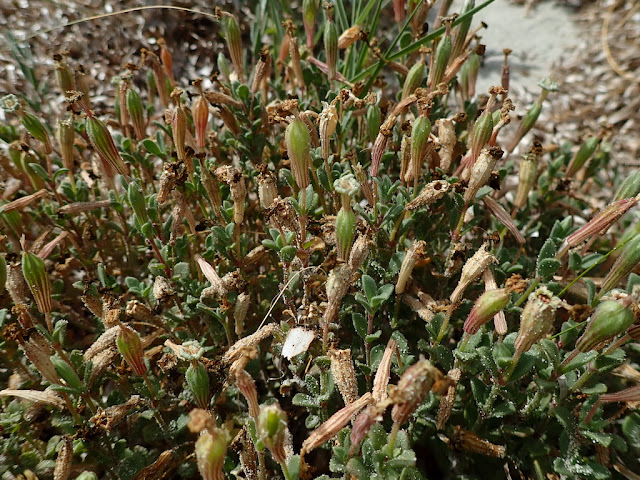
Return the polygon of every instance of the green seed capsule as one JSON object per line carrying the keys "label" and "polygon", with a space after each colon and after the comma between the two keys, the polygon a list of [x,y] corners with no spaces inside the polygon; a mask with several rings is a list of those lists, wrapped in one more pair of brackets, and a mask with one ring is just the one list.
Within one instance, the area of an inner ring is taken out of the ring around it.
{"label": "green seed capsule", "polygon": [[636,171],[626,177],[622,184],[619,187],[614,197],[614,201],[626,198],[636,197],[640,192],[640,171]]}
{"label": "green seed capsule", "polygon": [[116,344],[119,351],[127,363],[137,375],[142,375],[146,373],[147,369],[146,365],[144,362],[144,353],[139,335],[130,327],[126,325],[121,325],[119,334],[116,340]]}
{"label": "green seed capsule", "polygon": [[137,217],[141,225],[146,223],[148,220],[146,200],[142,191],[140,187],[136,181],[131,181],[133,182],[129,183],[127,195],[129,202]]}
{"label": "green seed capsule", "polygon": [[336,223],[336,238],[338,257],[340,260],[344,261],[348,260],[355,236],[357,220],[354,212],[349,208],[341,208],[337,214]]}
{"label": "green seed capsule", "polygon": [[[466,39],[468,33],[472,22],[473,17],[471,16],[460,23],[457,30],[455,39],[452,50],[451,57],[453,59],[457,58],[462,52]],[[461,16],[467,13],[475,7],[475,0],[466,0],[461,10],[460,14]]]}
{"label": "green seed capsule", "polygon": [[215,427],[209,427],[202,432],[195,445],[195,452],[198,469],[200,474],[204,480],[223,480],[225,477],[223,471],[223,467],[227,449],[227,442],[225,432]]}
{"label": "green seed capsule", "polygon": [[64,167],[72,171],[73,169],[73,158],[75,138],[75,131],[72,118],[67,120],[58,120],[57,139],[60,145],[63,163]]}
{"label": "green seed capsule", "polygon": [[210,391],[209,376],[206,369],[203,364],[198,361],[190,365],[185,374],[185,377],[190,390],[194,396],[196,403],[200,408],[205,409],[209,408],[210,396]]}
{"label": "green seed capsule", "polygon": [[600,140],[598,137],[593,136],[587,139],[581,146],[576,154],[571,161],[567,169],[566,176],[571,177],[575,175],[585,164],[592,156],[595,152]]}
{"label": "green seed capsule", "polygon": [[234,68],[239,78],[242,79],[244,75],[244,67],[242,57],[242,43],[240,27],[238,22],[235,16],[231,14],[226,14],[223,19],[223,25],[225,37]]}
{"label": "green seed capsule", "polygon": [[603,281],[598,297],[616,287],[622,279],[626,277],[640,262],[640,235],[635,235],[624,247],[622,251],[607,275]]}
{"label": "green seed capsule", "polygon": [[416,177],[418,176],[427,151],[428,142],[431,130],[431,123],[426,116],[420,116],[413,122],[411,137],[411,161],[415,169],[414,174]]}
{"label": "green seed capsule", "polygon": [[471,155],[474,162],[480,154],[480,153],[491,137],[494,125],[492,114],[489,111],[485,110],[480,117],[479,117],[474,125],[472,133],[470,147],[471,145]]}
{"label": "green seed capsule", "polygon": [[602,343],[612,339],[616,336],[623,332],[633,324],[634,316],[632,312],[624,302],[609,300],[601,303],[594,312],[583,335],[579,338],[576,344],[576,350],[584,353],[595,349]]}
{"label": "green seed capsule", "polygon": [[45,154],[50,154],[52,151],[52,146],[50,137],[44,126],[36,116],[28,112],[23,111],[21,114],[21,120],[23,125],[31,135],[43,144]]}
{"label": "green seed capsule", "polygon": [[451,55],[452,49],[452,40],[450,34],[444,36],[437,47],[433,69],[430,73],[430,78],[429,85],[431,89],[435,88],[441,81],[443,77]]}
{"label": "green seed capsule", "polygon": [[541,103],[535,102],[529,110],[524,116],[521,123],[511,144],[509,147],[509,151],[513,151],[518,144],[527,133],[532,129],[536,122],[541,112],[542,107]]}
{"label": "green seed capsule", "polygon": [[475,334],[483,325],[490,321],[493,317],[507,306],[510,300],[510,293],[505,289],[489,290],[479,297],[466,320],[463,327],[464,331],[471,335]]}
{"label": "green seed capsule", "polygon": [[280,463],[286,459],[285,447],[285,441],[287,422],[287,417],[285,412],[277,404],[267,405],[263,405],[260,409],[258,420],[258,433],[262,441],[271,451],[275,460]]}
{"label": "green seed capsule", "polygon": [[302,8],[303,14],[303,21],[306,37],[307,47],[312,50],[314,45],[315,25],[315,17],[317,12],[318,4],[317,0],[303,0],[303,4]]}
{"label": "green seed capsule", "polygon": [[425,69],[424,63],[421,59],[419,62],[412,66],[407,75],[404,83],[402,92],[401,99],[405,99],[415,91],[420,85],[424,77]]}
{"label": "green seed capsule", "polygon": [[132,122],[136,137],[138,140],[142,140],[146,135],[144,117],[144,107],[141,99],[137,91],[132,88],[129,88],[126,93],[126,105]]}
{"label": "green seed capsule", "polygon": [[335,80],[337,73],[338,45],[338,34],[336,24],[329,18],[325,24],[324,33],[324,43],[327,62],[329,70],[329,80]]}
{"label": "green seed capsule", "polygon": [[48,313],[52,311],[51,298],[51,289],[49,280],[43,260],[33,253],[25,252],[22,258],[22,268],[24,278],[32,293],[38,309],[42,313]]}
{"label": "green seed capsule", "polygon": [[105,172],[108,176],[113,177],[113,169],[124,176],[128,175],[126,166],[118,151],[114,141],[106,125],[100,120],[94,117],[87,117],[85,129],[89,139],[97,152],[100,154],[107,171]]}
{"label": "green seed capsule", "polygon": [[310,182],[309,171],[309,167],[311,162],[310,153],[311,138],[308,130],[305,124],[302,120],[295,118],[287,127],[285,133],[285,142],[293,173],[296,183],[300,189],[304,189],[308,187]]}
{"label": "green seed capsule", "polygon": [[366,119],[367,123],[368,135],[369,140],[373,142],[376,138],[379,132],[382,121],[381,115],[381,111],[378,105],[371,105],[368,109]]}

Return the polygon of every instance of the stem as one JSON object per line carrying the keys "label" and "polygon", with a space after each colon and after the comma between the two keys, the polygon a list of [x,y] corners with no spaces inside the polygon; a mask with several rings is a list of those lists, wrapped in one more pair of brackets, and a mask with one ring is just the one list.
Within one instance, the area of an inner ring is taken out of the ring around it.
{"label": "stem", "polygon": [[581,376],[577,380],[572,386],[569,390],[570,392],[574,392],[582,388],[588,381],[596,372],[591,363],[588,370]]}
{"label": "stem", "polygon": [[469,341],[471,337],[466,331],[463,336],[463,337],[458,344],[457,349],[458,351],[463,352],[464,352]]}
{"label": "stem", "polygon": [[514,304],[515,308],[519,306],[526,301],[528,297],[535,289],[539,284],[540,280],[536,277],[531,283],[527,289],[522,295]]}
{"label": "stem", "polygon": [[393,452],[397,435],[400,429],[400,426],[399,422],[394,422],[391,433],[390,432],[389,443],[390,451]]}
{"label": "stem", "polygon": [[285,479],[286,480],[291,480],[287,465],[286,466],[286,461],[280,462],[280,463]]}
{"label": "stem", "polygon": [[514,354],[512,361],[503,378],[504,383],[506,384],[509,380],[514,371],[523,352],[517,350]]}
{"label": "stem", "polygon": [[445,333],[450,321],[452,315],[455,308],[455,303],[453,306],[452,304],[445,315],[445,318],[440,329],[438,336],[435,342],[434,341],[434,346],[438,345],[441,341],[444,336]]}

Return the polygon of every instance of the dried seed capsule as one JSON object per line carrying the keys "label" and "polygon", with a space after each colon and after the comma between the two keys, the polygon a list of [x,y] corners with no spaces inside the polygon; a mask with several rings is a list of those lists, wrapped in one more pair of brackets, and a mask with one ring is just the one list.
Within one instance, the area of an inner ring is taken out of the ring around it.
{"label": "dried seed capsule", "polygon": [[311,137],[305,123],[296,117],[287,127],[285,133],[285,140],[287,151],[291,164],[292,170],[297,186],[301,189],[306,189],[310,184],[309,169],[311,161],[310,154]]}
{"label": "dried seed capsule", "polygon": [[395,289],[396,294],[400,294],[404,293],[407,284],[411,276],[415,264],[422,258],[426,258],[426,242],[420,240],[413,243],[407,252],[401,266]]}
{"label": "dried seed capsule", "polygon": [[52,309],[51,298],[51,288],[44,261],[36,255],[29,252],[25,252],[22,257],[22,267],[24,278],[32,293],[38,309],[42,313],[50,313]]}
{"label": "dried seed capsule", "polygon": [[503,156],[503,151],[498,147],[492,147],[488,150],[483,150],[476,162],[474,164],[470,176],[468,187],[464,195],[464,199],[467,204],[471,202],[481,187],[487,184],[492,172],[498,161]]}
{"label": "dried seed capsule", "polygon": [[530,154],[524,155],[520,164],[518,187],[514,201],[514,206],[519,209],[526,205],[529,194],[535,185],[538,174],[538,168],[540,157],[536,152],[532,151]]}
{"label": "dried seed capsule", "polygon": [[61,91],[64,96],[67,91],[76,91],[74,73],[64,59],[63,55],[58,54],[54,55],[55,65],[55,74],[56,82]]}
{"label": "dried seed capsule", "polygon": [[120,331],[116,340],[116,344],[119,351],[127,363],[137,375],[142,375],[146,374],[147,368],[144,362],[144,352],[140,338],[137,332],[130,327],[124,324],[120,326]]}
{"label": "dried seed capsule", "polygon": [[514,343],[516,350],[515,355],[517,359],[522,353],[527,352],[530,348],[547,334],[551,330],[555,316],[556,311],[563,303],[545,287],[540,287],[530,295],[521,315],[521,321],[518,333]]}
{"label": "dried seed capsule", "polygon": [[260,408],[258,402],[258,398],[256,386],[254,381],[250,374],[243,369],[237,369],[235,375],[236,385],[247,401],[250,415],[257,423],[260,412]]}
{"label": "dried seed capsule", "polygon": [[73,455],[73,448],[71,438],[65,435],[62,439],[54,470],[54,480],[66,480],[69,478],[71,471]]}
{"label": "dried seed capsule", "polygon": [[357,40],[361,38],[362,29],[359,25],[355,25],[355,26],[348,28],[339,36],[338,41],[338,49],[345,49],[354,44]]}
{"label": "dried seed capsule", "polygon": [[173,61],[172,56],[166,45],[164,38],[160,38],[157,43],[161,47],[160,58],[163,66],[167,75],[173,84],[175,81],[173,70]]}
{"label": "dried seed capsule", "polygon": [[613,200],[616,201],[624,198],[628,198],[637,196],[640,192],[640,171],[636,171],[627,176],[617,190]]}
{"label": "dried seed capsule", "polygon": [[205,367],[202,363],[196,360],[189,366],[185,374],[185,378],[198,406],[203,409],[209,408],[210,398],[209,376]]}
{"label": "dried seed capsule", "polygon": [[463,292],[471,283],[479,278],[487,267],[493,263],[497,263],[497,259],[488,251],[488,246],[485,242],[481,247],[463,266],[461,277],[458,284],[450,297],[451,303],[456,303],[461,300]]}
{"label": "dried seed capsule", "polygon": [[612,339],[623,332],[633,324],[634,320],[634,316],[632,311],[629,307],[630,301],[621,301],[607,300],[600,304],[592,315],[590,320],[583,334],[576,342],[576,350],[584,353],[596,349],[603,343]]}
{"label": "dried seed capsule", "polygon": [[240,80],[242,81],[244,76],[243,52],[242,45],[241,33],[239,24],[235,16],[226,12],[222,20],[225,39],[226,39],[233,66]]}
{"label": "dried seed capsule", "polygon": [[225,480],[223,469],[224,460],[226,456],[227,448],[227,444],[226,435],[224,431],[216,427],[209,427],[202,431],[200,436],[196,442],[195,448],[195,452],[198,469],[201,475],[204,480]]}
{"label": "dried seed capsule", "polygon": [[73,160],[75,137],[75,131],[73,123],[73,119],[68,119],[66,120],[58,120],[57,127],[57,139],[59,143],[64,167],[72,171],[74,163]]}
{"label": "dried seed capsule", "polygon": [[402,101],[412,94],[420,85],[424,77],[424,73],[425,67],[422,57],[416,64],[412,66],[407,75],[404,83],[401,97]]}
{"label": "dried seed capsule", "polygon": [[628,275],[640,262],[640,235],[636,235],[624,246],[622,251],[602,283],[598,298],[610,290],[616,287],[620,281]]}
{"label": "dried seed capsule", "polygon": [[258,175],[258,195],[261,207],[264,209],[268,208],[278,196],[277,183],[275,175],[272,172],[265,169]]}
{"label": "dried seed capsule", "polygon": [[306,35],[306,43],[308,49],[312,50],[314,46],[315,24],[315,17],[317,12],[318,4],[318,0],[303,0],[302,10],[304,27]]}
{"label": "dried seed capsule", "polygon": [[392,418],[395,424],[401,425],[405,423],[409,417],[425,399],[434,384],[438,378],[443,376],[441,372],[436,368],[432,366],[430,362],[426,360],[420,360],[409,367],[402,375],[392,396],[395,404],[392,411]]}
{"label": "dried seed capsule", "polygon": [[[272,65],[272,58],[269,52],[269,47],[265,47],[259,52],[259,59],[256,65],[253,79],[251,87],[251,92],[255,94],[263,84],[266,86],[266,82],[271,73]],[[266,97],[266,89],[263,95],[264,100]]]}
{"label": "dried seed capsule", "polygon": [[350,349],[342,350],[337,350],[333,349],[329,351],[329,357],[331,360],[331,372],[335,383],[338,387],[344,401],[345,405],[349,405],[358,399],[357,379]]}
{"label": "dried seed capsule", "polygon": [[510,293],[505,289],[489,290],[481,295],[475,303],[463,326],[463,330],[470,335],[476,334],[479,329],[507,306],[510,300]]}
{"label": "dried seed capsule", "polygon": [[329,68],[329,80],[333,81],[336,79],[338,54],[338,37],[337,28],[330,15],[325,25],[324,32],[324,44],[328,68]]}
{"label": "dried seed capsule", "polygon": [[586,139],[580,147],[578,151],[569,164],[565,176],[568,177],[573,177],[582,168],[595,152],[600,142],[600,138],[596,136],[593,136]]}
{"label": "dried seed capsule", "polygon": [[129,112],[134,130],[137,140],[143,140],[146,136],[144,116],[144,107],[141,98],[135,89],[129,88],[126,93],[126,107]]}
{"label": "dried seed capsule", "polygon": [[234,309],[234,314],[235,332],[239,339],[244,331],[244,325],[247,314],[250,304],[250,294],[243,292],[238,295]]}
{"label": "dried seed capsule", "polygon": [[287,418],[286,414],[277,403],[271,405],[263,405],[260,409],[257,428],[259,436],[265,445],[271,452],[274,458],[279,463],[286,461],[285,443],[287,424]]}
{"label": "dried seed capsule", "polygon": [[414,168],[413,174],[415,178],[419,177],[420,170],[428,149],[429,140],[431,129],[431,123],[427,117],[421,115],[413,122],[411,137],[411,161]]}
{"label": "dried seed capsule", "polygon": [[100,120],[90,115],[86,120],[85,129],[91,143],[95,149],[99,154],[105,168],[105,174],[110,177],[114,176],[113,169],[125,176],[129,175],[125,164],[119,153],[114,141],[106,125]]}
{"label": "dried seed capsule", "polygon": [[330,144],[330,138],[336,130],[338,122],[338,114],[335,105],[322,102],[323,106],[323,111],[319,114],[318,118],[321,147],[322,156],[325,160],[329,158]]}
{"label": "dried seed capsule", "polygon": [[50,356],[52,352],[51,346],[47,339],[39,333],[32,334],[27,341],[21,344],[21,346],[26,356],[46,380],[53,384],[59,384],[60,380],[57,372],[51,360]]}
{"label": "dried seed capsule", "polygon": [[444,172],[448,172],[453,159],[453,155],[457,139],[454,125],[452,120],[448,119],[440,119],[435,121],[438,131],[438,142],[440,145],[440,149],[438,153],[440,158],[440,167]]}

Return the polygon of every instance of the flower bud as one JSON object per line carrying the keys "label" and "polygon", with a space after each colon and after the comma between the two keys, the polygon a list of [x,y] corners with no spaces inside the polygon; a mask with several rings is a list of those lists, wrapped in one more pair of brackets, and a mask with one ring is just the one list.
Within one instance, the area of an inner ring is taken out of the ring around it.
{"label": "flower bud", "polygon": [[137,140],[143,140],[146,136],[144,114],[144,107],[141,98],[135,89],[129,88],[126,93],[126,107],[129,112],[134,130]]}
{"label": "flower bud", "polygon": [[363,410],[362,410],[353,423],[350,438],[351,445],[350,454],[352,457],[356,452],[360,444],[365,438],[373,426],[377,423],[381,422],[383,418],[379,408],[373,405],[370,405]]}
{"label": "flower bud", "polygon": [[302,10],[304,27],[306,35],[306,42],[308,50],[312,50],[314,46],[315,24],[315,17],[317,12],[318,4],[318,0],[303,0]]}
{"label": "flower bud", "polygon": [[521,314],[521,321],[518,333],[514,343],[517,357],[528,350],[551,330],[555,317],[555,313],[561,304],[560,300],[552,294],[552,292],[545,287],[540,287],[529,295],[528,301]]}
{"label": "flower bud", "polygon": [[[454,59],[458,57],[462,53],[473,18],[472,15],[459,24],[456,34],[451,54],[451,58]],[[460,16],[467,13],[475,7],[475,0],[466,0],[460,12]]]}
{"label": "flower bud", "polygon": [[51,288],[44,261],[36,255],[29,252],[25,252],[22,257],[22,268],[24,277],[32,293],[38,309],[42,313],[50,313],[52,309],[51,300]]}
{"label": "flower bud", "polygon": [[414,168],[413,174],[415,178],[419,177],[420,170],[428,149],[429,140],[431,129],[431,123],[427,117],[421,115],[413,122],[411,137],[411,161]]}
{"label": "flower bud", "polygon": [[243,53],[242,44],[241,33],[239,24],[235,16],[225,12],[223,20],[222,18],[224,34],[227,44],[234,69],[240,80],[244,77]]}
{"label": "flower bud", "polygon": [[508,149],[509,151],[513,151],[518,144],[527,133],[532,129],[536,122],[541,112],[542,104],[535,102],[532,106],[527,112],[524,116],[519,126],[514,138],[511,143]]}
{"label": "flower bud", "polygon": [[338,259],[344,261],[348,259],[355,235],[357,220],[355,213],[353,212],[351,208],[341,208],[338,213],[336,219],[336,242],[338,255]]}
{"label": "flower bud", "polygon": [[416,263],[422,258],[426,258],[426,242],[421,240],[420,240],[413,243],[407,252],[401,266],[395,289],[396,294],[400,294],[404,293],[407,284],[412,274],[413,269]]}
{"label": "flower bud", "polygon": [[332,81],[336,79],[338,54],[338,37],[337,28],[330,15],[326,23],[325,22],[324,35],[324,44],[327,63],[329,70],[329,80]]}
{"label": "flower bud", "polygon": [[211,398],[210,393],[209,376],[205,367],[202,363],[196,360],[189,366],[185,374],[185,377],[190,390],[194,397],[196,403],[200,408],[205,409],[209,408],[210,398]]}
{"label": "flower bud", "polygon": [[483,150],[476,162],[473,165],[469,180],[469,183],[464,195],[464,199],[467,204],[471,202],[481,187],[487,184],[491,176],[491,174],[498,161],[503,156],[503,151],[498,147],[492,147],[488,150]]}
{"label": "flower bud", "polygon": [[486,268],[493,263],[497,263],[497,259],[492,254],[488,252],[488,246],[485,242],[481,247],[463,266],[460,281],[450,296],[450,300],[453,304],[459,302],[465,289],[474,281],[480,277]]}
{"label": "flower bud", "polygon": [[287,424],[287,418],[286,414],[277,403],[271,405],[263,405],[260,409],[257,428],[259,436],[263,442],[270,450],[274,458],[279,463],[286,461],[285,443]]}
{"label": "flower bud", "polygon": [[514,206],[519,209],[526,205],[529,194],[535,185],[538,174],[538,167],[540,158],[538,154],[532,151],[530,154],[524,155],[520,164],[518,186],[514,202]]}
{"label": "flower bud", "polygon": [[576,342],[576,350],[584,353],[596,349],[603,343],[610,340],[630,327],[634,321],[634,315],[626,301],[622,301],[606,300],[600,304],[592,315],[590,320],[583,334]]}
{"label": "flower bud", "polygon": [[116,344],[119,351],[127,363],[137,375],[144,375],[147,370],[146,364],[144,362],[144,352],[140,338],[137,332],[130,327],[124,324],[120,326],[120,331],[116,340]]}
{"label": "flower bud", "polygon": [[60,145],[61,154],[64,167],[68,169],[72,172],[74,164],[73,159],[74,154],[75,132],[73,123],[73,119],[68,119],[66,120],[58,120],[57,127],[57,139]]}
{"label": "flower bud", "polygon": [[23,111],[19,111],[23,125],[31,135],[43,144],[44,150],[44,154],[47,155],[53,151],[50,136],[43,124],[36,116],[28,112]]}
{"label": "flower bud", "polygon": [[[183,162],[188,166],[186,159],[186,114],[181,104],[180,103],[173,112],[172,121],[171,123],[174,146],[176,150],[176,154],[179,161]],[[175,89],[171,96],[179,103],[180,101],[181,90]],[[190,173],[194,173],[191,170]]]}
{"label": "flower bud", "polygon": [[505,288],[501,289],[487,291],[478,298],[464,324],[463,330],[470,335],[477,333],[479,329],[507,306],[510,300],[510,294]]}
{"label": "flower bud", "polygon": [[605,293],[617,286],[619,282],[629,274],[640,262],[640,235],[636,235],[627,243],[609,271],[602,283],[598,298]]}
{"label": "flower bud", "polygon": [[142,191],[140,187],[136,181],[129,182],[127,196],[130,204],[137,218],[141,225],[142,225],[148,222],[147,207],[146,200]]}
{"label": "flower bud", "polygon": [[296,117],[287,127],[285,133],[285,140],[287,151],[291,164],[293,175],[297,185],[301,189],[306,189],[310,184],[309,169],[311,161],[310,154],[310,150],[311,140],[309,132],[304,122]]}
{"label": "flower bud", "polygon": [[128,175],[126,166],[118,151],[113,139],[106,125],[100,120],[90,115],[86,120],[85,129],[91,143],[100,156],[107,176],[112,178],[114,175],[113,169],[124,176]]}
{"label": "flower bud", "polygon": [[636,171],[625,177],[626,178],[618,188],[614,197],[613,201],[619,200],[624,198],[628,198],[637,196],[640,192],[640,171]]}
{"label": "flower bud", "polygon": [[195,452],[197,464],[199,472],[204,480],[224,480],[223,466],[227,450],[227,441],[224,431],[216,427],[209,427],[202,431],[195,445]]}
{"label": "flower bud", "polygon": [[580,147],[578,151],[569,164],[567,168],[566,177],[573,177],[582,168],[595,152],[600,140],[597,136],[593,136],[586,139]]}
{"label": "flower bud", "polygon": [[401,97],[402,101],[403,100],[413,93],[419,87],[423,80],[425,67],[421,57],[418,62],[412,66],[407,75],[404,82]]}
{"label": "flower bud", "polygon": [[438,378],[443,376],[441,372],[436,368],[432,366],[430,362],[426,360],[420,360],[412,365],[403,373],[391,398],[392,398],[395,404],[392,411],[392,420],[399,425],[403,425],[420,404],[424,401],[432,387]]}

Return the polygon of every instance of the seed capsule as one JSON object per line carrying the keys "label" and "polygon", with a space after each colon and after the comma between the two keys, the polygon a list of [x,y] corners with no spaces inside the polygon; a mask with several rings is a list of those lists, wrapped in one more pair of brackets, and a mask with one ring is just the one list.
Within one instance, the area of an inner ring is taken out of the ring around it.
{"label": "seed capsule", "polygon": [[141,225],[142,225],[148,222],[147,207],[146,200],[142,191],[140,187],[136,181],[129,182],[128,190],[127,194],[129,202],[137,218]]}
{"label": "seed capsule", "polygon": [[124,324],[120,326],[120,331],[116,340],[116,344],[119,351],[127,363],[137,375],[144,375],[147,370],[146,364],[144,362],[144,352],[140,338],[137,332],[130,327]]}
{"label": "seed capsule", "polygon": [[317,12],[318,4],[318,0],[303,0],[302,12],[303,14],[303,22],[306,35],[306,43],[308,49],[312,50],[314,46],[315,24],[315,17]]}
{"label": "seed capsule", "polygon": [[425,399],[434,384],[438,378],[443,376],[441,372],[436,368],[432,366],[430,362],[426,360],[419,360],[405,371],[401,377],[395,390],[392,396],[395,404],[392,411],[392,418],[394,422],[400,425],[404,424],[416,409]]}
{"label": "seed capsule", "polygon": [[616,201],[624,198],[628,198],[637,196],[640,192],[640,171],[636,171],[627,176],[617,190],[613,200]]}
{"label": "seed capsule", "polygon": [[489,150],[483,150],[479,157],[473,166],[471,173],[467,190],[465,192],[464,199],[466,203],[470,203],[474,199],[476,194],[482,186],[486,185],[490,178],[492,172],[498,161],[503,156],[503,151],[498,147],[493,147]]}
{"label": "seed capsule", "polygon": [[69,477],[71,472],[73,456],[73,448],[71,438],[68,436],[64,436],[61,442],[62,444],[59,450],[54,470],[54,480],[67,480]]}
{"label": "seed capsule", "polygon": [[95,149],[99,154],[105,168],[105,174],[110,177],[114,176],[113,169],[124,176],[128,175],[126,166],[118,151],[114,141],[106,125],[100,120],[90,115],[86,120],[85,129],[91,143]]}
{"label": "seed capsule", "polygon": [[401,97],[402,101],[412,94],[420,85],[424,77],[424,72],[425,68],[424,63],[421,58],[417,63],[412,66],[407,75],[404,83]]}
{"label": "seed capsule", "polygon": [[486,268],[493,263],[497,263],[497,259],[488,251],[488,246],[485,242],[481,247],[463,266],[460,281],[450,297],[451,303],[456,303],[460,301],[464,292],[469,285],[480,277]]}
{"label": "seed capsule", "polygon": [[206,369],[202,363],[194,360],[188,368],[185,374],[185,378],[198,406],[203,409],[207,409],[209,406],[211,396],[210,395],[209,376]]}
{"label": "seed capsule", "polygon": [[21,119],[23,125],[31,135],[43,144],[44,149],[43,153],[46,155],[50,154],[53,150],[51,140],[48,132],[40,120],[34,114],[20,110],[19,112]]}
{"label": "seed capsule", "polygon": [[368,137],[370,141],[374,141],[379,133],[380,127],[382,121],[381,116],[381,111],[378,105],[374,104],[369,106],[367,113],[366,120],[368,132]]}
{"label": "seed capsule", "polygon": [[[451,54],[451,58],[454,59],[458,57],[462,53],[473,18],[472,15],[459,24],[456,34]],[[466,0],[460,12],[460,16],[467,13],[475,7],[475,0]]]}
{"label": "seed capsule", "polygon": [[407,283],[408,283],[415,265],[421,258],[426,258],[426,242],[420,240],[413,243],[407,252],[401,266],[395,289],[396,294],[401,294],[405,291]]}
{"label": "seed capsule", "polygon": [[286,460],[285,444],[287,425],[287,418],[286,414],[277,403],[271,405],[263,405],[260,410],[257,427],[259,436],[265,445],[271,452],[274,458],[279,464]]}
{"label": "seed capsule", "polygon": [[197,147],[202,150],[206,147],[207,137],[207,130],[209,119],[209,110],[208,103],[202,94],[195,101],[192,108],[193,119],[195,127],[196,139]]}
{"label": "seed capsule", "polygon": [[6,283],[7,277],[7,265],[6,260],[4,255],[0,255],[0,292],[4,291]]}
{"label": "seed capsule", "polygon": [[336,130],[338,122],[338,114],[335,105],[323,102],[323,110],[318,117],[321,146],[321,150],[323,159],[328,159],[330,150],[330,138]]}
{"label": "seed capsule", "polygon": [[144,107],[141,98],[135,89],[129,88],[126,93],[126,106],[129,112],[136,137],[139,141],[146,137],[144,116]]}
{"label": "seed capsule", "polygon": [[336,219],[336,240],[338,256],[340,260],[345,261],[349,258],[349,254],[354,240],[357,221],[355,213],[349,208],[341,208],[338,213]]}
{"label": "seed capsule", "polygon": [[625,245],[622,251],[607,275],[603,281],[598,297],[598,298],[610,290],[616,287],[622,279],[626,277],[640,262],[640,235],[636,235]]}
{"label": "seed capsule", "polygon": [[338,54],[338,37],[337,28],[330,15],[326,23],[325,22],[324,35],[324,43],[327,62],[329,70],[329,80],[333,81],[336,79]]}
{"label": "seed capsule", "polygon": [[68,169],[72,172],[74,163],[73,160],[75,136],[75,131],[72,118],[67,120],[58,120],[57,139],[60,145],[62,159],[64,167]]}
{"label": "seed capsule", "polygon": [[235,16],[225,12],[223,20],[223,26],[225,39],[226,39],[233,66],[240,80],[242,81],[244,76],[244,69],[242,51],[243,53],[242,44],[241,33],[239,24]]}
{"label": "seed capsule", "polygon": [[474,125],[471,137],[470,149],[472,162],[475,162],[482,150],[489,141],[491,137],[494,125],[493,117],[488,109],[485,110]]}
{"label": "seed capsule", "polygon": [[545,287],[540,287],[535,292],[531,293],[521,315],[521,321],[519,330],[514,343],[516,350],[516,357],[529,350],[536,343],[546,335],[552,328],[556,310],[562,305],[561,301],[556,297]]}
{"label": "seed capsule", "polygon": [[266,169],[260,173],[258,177],[258,195],[261,207],[265,209],[271,206],[273,202],[278,196],[277,183],[275,175]]}
{"label": "seed capsule", "polygon": [[58,55],[54,55],[55,65],[55,74],[56,82],[61,91],[64,96],[67,91],[76,91],[75,80],[73,72],[65,60],[63,55],[56,54]]}
{"label": "seed capsule", "polygon": [[429,87],[432,91],[441,82],[450,58],[452,50],[452,41],[450,33],[449,26],[447,26],[447,33],[441,40],[436,50],[435,61],[432,69],[429,73]]}
{"label": "seed capsule", "polygon": [[428,149],[429,140],[431,129],[431,123],[427,117],[421,115],[413,122],[411,137],[411,161],[414,168],[413,174],[415,178],[419,177],[420,170]]}
{"label": "seed capsule", "polygon": [[32,293],[38,309],[42,313],[49,313],[52,311],[51,296],[51,288],[44,261],[34,254],[29,252],[24,252],[22,259],[22,267],[24,278]]}
{"label": "seed capsule", "polygon": [[311,140],[309,132],[305,124],[302,120],[295,118],[287,127],[285,133],[285,140],[287,151],[291,164],[292,170],[297,186],[301,189],[305,189],[310,185],[309,169],[311,161],[310,154],[310,150]]}
{"label": "seed capsule", "polygon": [[479,329],[507,306],[510,300],[510,293],[505,289],[489,290],[479,297],[466,320],[462,330],[471,335],[477,333]]}
{"label": "seed capsule", "polygon": [[227,448],[227,442],[225,432],[217,427],[209,427],[202,431],[200,436],[196,442],[195,451],[198,469],[203,479],[204,480],[225,480],[223,469],[224,460],[226,456]]}
{"label": "seed capsule", "polygon": [[603,302],[597,307],[590,320],[585,331],[576,343],[576,350],[584,353],[596,349],[603,343],[612,339],[623,332],[633,324],[634,320],[634,315],[626,301],[620,301],[608,300]]}
{"label": "seed capsule", "polygon": [[358,396],[357,379],[350,349],[342,350],[337,350],[333,349],[329,351],[329,357],[331,360],[331,373],[344,401],[345,405],[349,405],[357,400]]}
{"label": "seed capsule", "polygon": [[538,174],[538,167],[540,158],[538,154],[532,151],[530,154],[524,155],[520,164],[518,188],[516,194],[514,202],[514,206],[519,209],[526,205],[529,194],[535,185]]}
{"label": "seed capsule", "polygon": [[600,140],[597,136],[593,136],[585,140],[574,157],[572,159],[567,168],[566,177],[573,177],[582,168],[595,152],[599,144]]}

